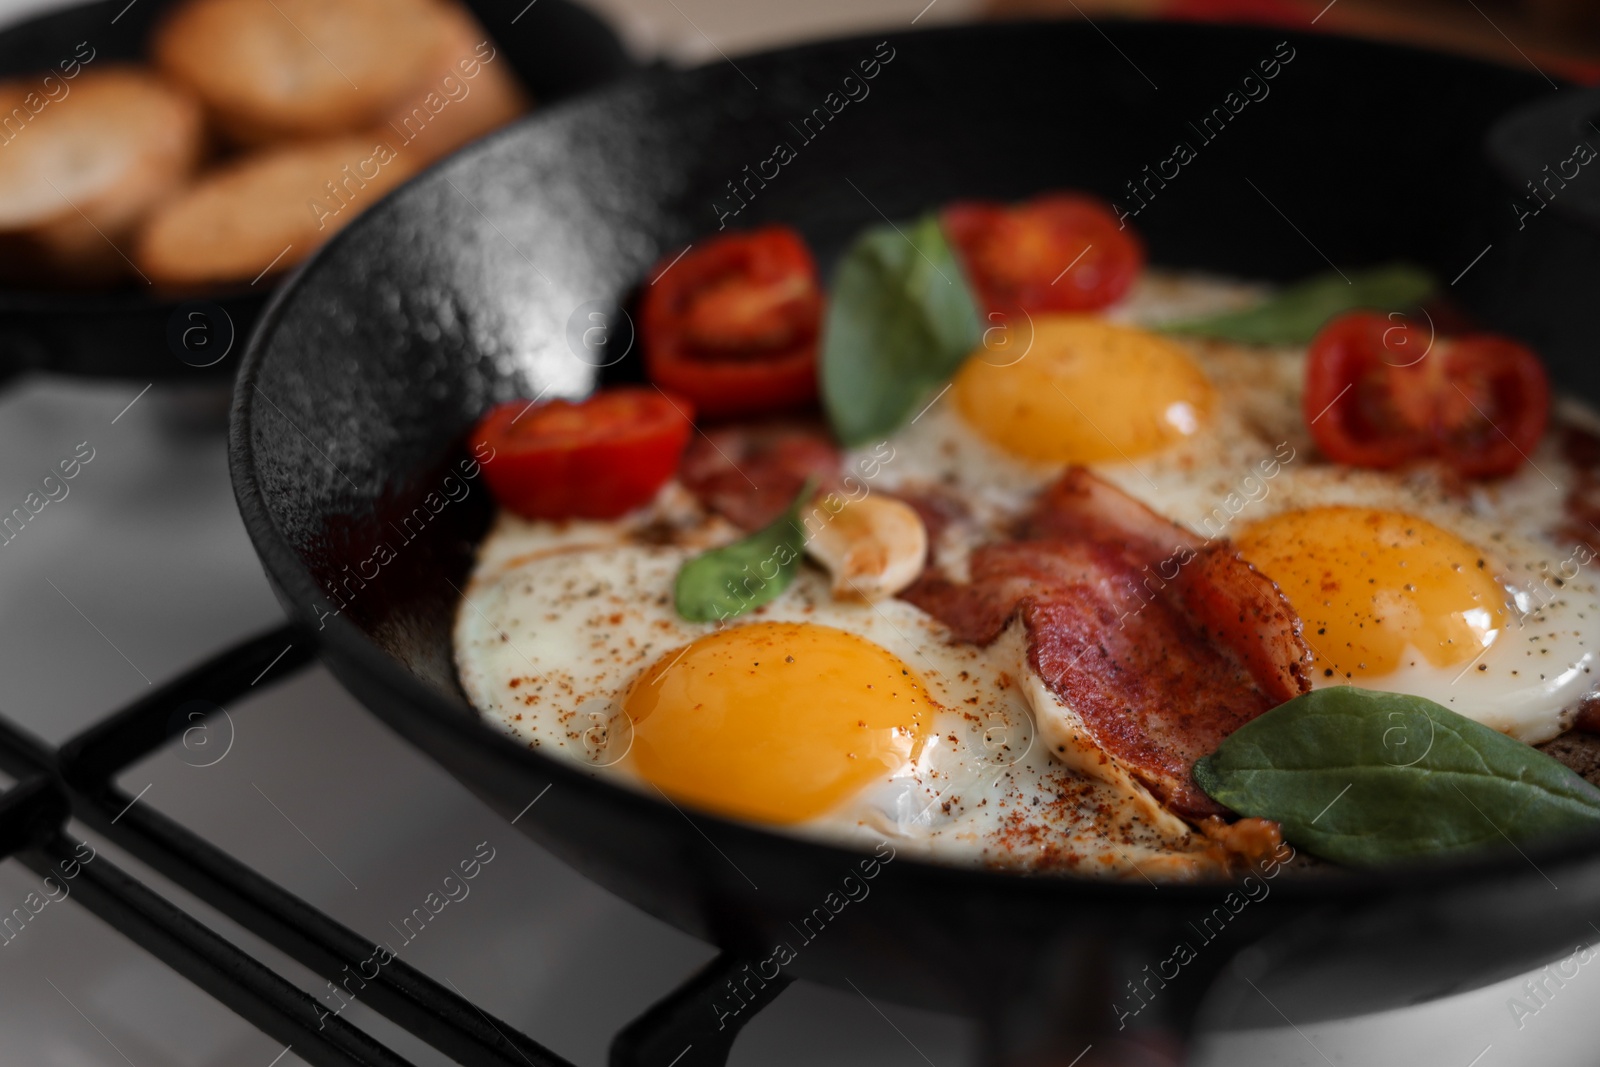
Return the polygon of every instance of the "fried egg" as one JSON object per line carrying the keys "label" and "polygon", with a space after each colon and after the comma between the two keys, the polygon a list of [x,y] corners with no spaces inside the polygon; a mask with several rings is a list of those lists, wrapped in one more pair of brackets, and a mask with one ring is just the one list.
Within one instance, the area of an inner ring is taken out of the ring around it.
{"label": "fried egg", "polygon": [[[460,680],[472,703],[516,740],[673,804],[840,844],[894,840],[896,848],[947,862],[1144,876],[1188,877],[1215,868],[1205,838],[1129,781],[1051,753],[1063,709],[1030,668],[1019,623],[986,648],[952,643],[944,625],[901,599],[862,603],[834,599],[826,576],[809,565],[780,597],[725,624],[687,622],[673,608],[674,577],[685,559],[741,535],[671,482],[652,505],[618,522],[531,523],[502,513],[481,548],[454,634]],[[1573,474],[1550,433],[1529,464],[1499,482],[1465,486],[1426,466],[1399,473],[1341,467],[1318,457],[1299,406],[1304,349],[1248,347],[1162,335],[1152,324],[1249,305],[1262,287],[1148,271],[1121,305],[1102,316],[1037,316],[1011,349],[979,349],[917,416],[888,437],[844,456],[869,491],[939,491],[959,497],[969,514],[944,530],[934,550],[941,567],[959,581],[970,548],[1004,535],[1067,464],[1078,463],[1207,541],[1226,540],[1281,589],[1303,622],[1318,685],[1354,685],[1424,696],[1530,744],[1557,736],[1594,685],[1595,650],[1600,647],[1600,591],[1584,557],[1554,534]],[[1593,419],[1569,405],[1561,419]]]}

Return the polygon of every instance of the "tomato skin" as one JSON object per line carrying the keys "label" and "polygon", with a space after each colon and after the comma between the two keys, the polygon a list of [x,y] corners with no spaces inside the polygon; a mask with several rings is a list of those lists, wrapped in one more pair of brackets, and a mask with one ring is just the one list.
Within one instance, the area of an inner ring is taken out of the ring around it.
{"label": "tomato skin", "polygon": [[984,201],[954,202],[940,213],[945,236],[958,248],[970,282],[987,311],[1002,313],[1017,308],[1030,312],[1085,311],[1104,308],[1123,298],[1144,265],[1144,249],[1136,234],[1124,227],[1104,202],[1083,193],[1047,193],[1013,206]]}
{"label": "tomato skin", "polygon": [[692,431],[692,404],[651,388],[623,387],[604,391],[577,402],[559,399],[532,404],[520,399],[496,405],[482,418],[470,435],[475,454],[491,457],[482,461],[483,476],[500,505],[528,519],[613,519],[649,502],[675,471]]}
{"label": "tomato skin", "polygon": [[1498,398],[1503,415],[1497,420],[1498,432],[1484,436],[1484,446],[1469,450],[1458,448],[1453,462],[1457,470],[1468,477],[1493,477],[1513,472],[1537,447],[1547,427],[1550,404],[1550,384],[1542,364],[1532,352],[1514,340],[1492,335],[1480,335],[1458,340],[1448,355],[1453,374],[1468,379],[1472,387],[1465,390],[1468,396],[1480,396],[1488,389]]}
{"label": "tomato skin", "polygon": [[665,259],[654,268],[641,300],[641,337],[647,376],[660,386],[692,401],[700,414],[714,418],[765,413],[802,407],[817,399],[816,363],[823,299],[815,263],[802,237],[792,228],[776,225],[714,238],[676,260]]}
{"label": "tomato skin", "polygon": [[1428,329],[1400,316],[1354,311],[1325,325],[1310,345],[1302,410],[1315,440],[1327,458],[1348,465],[1383,469],[1434,456],[1466,478],[1493,478],[1513,473],[1537,446],[1546,428],[1550,399],[1548,379],[1538,357],[1520,343],[1497,335],[1477,334],[1432,340]]}
{"label": "tomato skin", "polygon": [[[1379,313],[1353,312],[1327,323],[1312,341],[1309,351],[1302,405],[1307,424],[1320,449],[1330,459],[1350,466],[1387,469],[1412,461],[1430,451],[1431,442],[1425,429],[1406,429],[1389,407],[1387,384],[1380,372],[1386,353],[1394,363],[1409,362],[1427,344],[1425,335],[1409,322],[1398,323]],[[1385,348],[1385,340],[1392,340],[1393,348]]]}

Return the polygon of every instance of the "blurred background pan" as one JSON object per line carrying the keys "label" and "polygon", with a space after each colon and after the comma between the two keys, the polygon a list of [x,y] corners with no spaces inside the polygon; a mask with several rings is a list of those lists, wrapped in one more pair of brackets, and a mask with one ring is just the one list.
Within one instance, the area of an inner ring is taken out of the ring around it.
{"label": "blurred background pan", "polygon": [[[77,376],[185,382],[231,379],[245,337],[276,282],[269,280],[184,297],[154,292],[139,282],[101,291],[0,287],[0,380],[35,371]],[[632,71],[635,66],[610,26],[593,12],[567,0],[540,0],[526,6],[482,0],[465,0],[540,108],[607,83]],[[52,57],[72,55],[79,42],[89,41],[98,60],[145,61],[150,34],[177,0],[104,0],[38,16],[0,32],[0,79],[43,71]]]}

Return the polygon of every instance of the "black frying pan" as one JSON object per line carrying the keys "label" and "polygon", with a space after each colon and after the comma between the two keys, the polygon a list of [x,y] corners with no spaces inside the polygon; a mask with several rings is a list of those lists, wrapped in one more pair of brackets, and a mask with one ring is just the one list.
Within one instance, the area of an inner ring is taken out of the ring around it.
{"label": "black frying pan", "polygon": [[[176,299],[135,281],[111,291],[39,290],[0,286],[0,379],[31,370],[92,377],[227,381],[236,368],[244,336],[267,301],[275,280],[265,279],[258,283]],[[530,6],[485,0],[465,0],[539,104],[556,101],[607,83],[635,69],[612,30],[587,9],[567,0],[542,0]],[[81,41],[94,50],[87,71],[112,62],[145,60],[148,35],[177,0],[102,0],[38,16],[0,31],[0,78],[41,73],[74,56]],[[227,359],[216,355],[235,335],[239,341]]]}
{"label": "black frying pan", "polygon": [[[944,868],[899,858],[809,943],[795,929],[856,866],[859,856],[674,808],[534,754],[482,723],[463,698],[452,664],[450,629],[475,546],[492,514],[483,486],[439,512],[409,541],[398,526],[464,455],[461,438],[489,403],[542,390],[582,391],[599,375],[568,328],[586,304],[623,300],[655,261],[714,229],[735,182],[787,140],[797,157],[748,196],[737,226],[780,220],[799,225],[827,265],[860,227],[967,196],[1009,198],[1069,185],[1115,197],[1259,64],[1286,34],[1256,29],[1105,23],[1100,32],[1084,24],[996,25],[891,36],[891,62],[809,142],[793,126],[836,91],[882,38],[825,43],[648,79],[543,113],[465,153],[367,213],[297,276],[264,315],[237,381],[231,442],[233,476],[245,522],[285,606],[324,632],[328,665],[371,709],[509,817],[543,796],[516,824],[593,880],[680,928],[761,962],[783,941],[798,951],[785,973],[988,1018],[1003,1054],[1019,1061],[1050,1047],[1066,1062],[1091,1040],[1102,1052],[1133,1032],[1182,1041],[1208,991],[1212,1019],[1228,1025],[1282,1025],[1390,1007],[1483,985],[1569,951],[1600,903],[1600,838],[1428,867],[1274,880],[1266,897],[1209,926],[1229,887],[1128,884]],[[1135,220],[1158,264],[1280,280],[1404,257],[1451,280],[1492,244],[1452,290],[1471,311],[1542,346],[1562,384],[1597,399],[1600,382],[1582,344],[1600,274],[1593,238],[1554,210],[1517,232],[1507,183],[1483,155],[1485,132],[1510,111],[1553,94],[1540,77],[1442,55],[1329,37],[1288,35],[1296,58]],[[1186,939],[1199,953],[1134,1015],[1126,988]],[[1588,249],[1588,258],[1547,264],[1541,239]],[[1541,292],[1518,264],[1546,264]],[[370,562],[380,542],[397,550],[387,565]],[[605,374],[637,373],[631,352]],[[328,588],[347,602],[334,616]]]}

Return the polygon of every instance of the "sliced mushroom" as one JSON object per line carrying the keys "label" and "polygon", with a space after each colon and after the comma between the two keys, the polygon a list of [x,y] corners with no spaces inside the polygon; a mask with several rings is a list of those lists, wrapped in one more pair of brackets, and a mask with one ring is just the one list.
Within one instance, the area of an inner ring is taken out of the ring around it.
{"label": "sliced mushroom", "polygon": [[903,501],[881,496],[870,496],[848,503],[812,536],[806,547],[809,554],[830,571],[835,599],[875,601],[893,595],[911,584],[922,571],[927,549],[927,533],[917,512]]}

